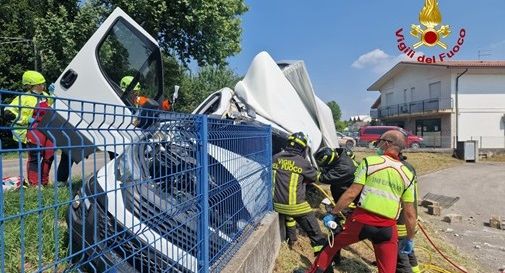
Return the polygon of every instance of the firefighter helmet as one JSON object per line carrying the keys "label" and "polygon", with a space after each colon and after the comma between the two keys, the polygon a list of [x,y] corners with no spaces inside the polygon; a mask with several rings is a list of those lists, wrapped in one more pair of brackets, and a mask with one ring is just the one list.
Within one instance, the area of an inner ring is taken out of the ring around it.
{"label": "firefighter helmet", "polygon": [[[130,85],[134,78],[133,76],[125,76],[121,79],[120,84],[120,86],[123,91],[125,91],[129,85]],[[133,88],[134,91],[140,91],[141,89],[140,83],[137,83]]]}
{"label": "firefighter helmet", "polygon": [[323,147],[316,152],[314,156],[317,164],[321,167],[324,167],[329,165],[340,156],[338,154],[335,150],[328,147]]}
{"label": "firefighter helmet", "polygon": [[22,76],[22,84],[25,85],[31,86],[35,85],[44,84],[46,81],[43,75],[40,73],[36,71],[30,70],[26,70]]}
{"label": "firefighter helmet", "polygon": [[288,139],[287,147],[294,148],[296,148],[300,150],[305,150],[305,149],[307,146],[307,138],[304,133],[300,132],[296,132],[289,136]]}

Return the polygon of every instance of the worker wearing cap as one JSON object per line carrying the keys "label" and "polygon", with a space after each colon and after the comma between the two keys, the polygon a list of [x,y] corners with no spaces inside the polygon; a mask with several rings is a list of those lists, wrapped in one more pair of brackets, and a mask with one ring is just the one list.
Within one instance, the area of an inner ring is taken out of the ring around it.
{"label": "worker wearing cap", "polygon": [[414,175],[400,160],[399,155],[405,144],[405,136],[399,131],[392,130],[383,134],[377,144],[376,155],[367,157],[361,162],[356,171],[354,182],[339,199],[333,210],[333,214],[337,215],[345,208],[360,194],[360,197],[356,208],[351,216],[347,218],[343,231],[334,237],[333,244],[325,247],[307,272],[331,272],[331,264],[333,257],[341,248],[365,239],[369,239],[373,245],[379,273],[394,273],[396,269],[398,246],[398,237],[396,225],[400,210],[404,210],[407,233],[407,242],[401,246],[400,252],[412,253],[416,221],[416,214],[414,206],[414,190],[413,183]]}
{"label": "worker wearing cap", "polygon": [[[45,114],[50,108],[53,102],[50,97],[50,93],[46,92],[46,81],[43,75],[37,71],[27,70],[22,77],[22,83],[27,92],[16,97],[5,109],[4,118],[12,123],[13,129],[12,131],[14,140],[24,144],[29,149],[27,162],[28,182],[32,185],[47,185],[49,180],[49,173],[54,157],[54,146],[51,140],[37,129],[39,123]],[[39,150],[35,148],[43,148]],[[39,171],[39,163],[41,167]]]}
{"label": "worker wearing cap", "polygon": [[320,228],[314,212],[306,200],[306,194],[305,183],[312,183],[316,180],[318,173],[317,171],[306,158],[307,142],[306,136],[300,131],[289,136],[287,143],[284,150],[274,155],[273,160],[273,197],[274,209],[286,218],[286,231],[288,239],[288,243],[291,247],[297,239],[296,232],[296,222],[306,232],[309,237],[315,255],[320,252],[326,239]]}

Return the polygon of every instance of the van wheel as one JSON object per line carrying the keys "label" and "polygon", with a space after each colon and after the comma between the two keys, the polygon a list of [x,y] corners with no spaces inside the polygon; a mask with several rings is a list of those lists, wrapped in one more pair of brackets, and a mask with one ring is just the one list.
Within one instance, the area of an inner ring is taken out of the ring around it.
{"label": "van wheel", "polygon": [[351,149],[355,146],[354,145],[353,141],[349,140],[348,140],[345,145],[347,149]]}
{"label": "van wheel", "polygon": [[374,142],[372,141],[368,143],[368,148],[370,149],[374,149],[375,147]]}
{"label": "van wheel", "polygon": [[412,143],[411,146],[412,149],[419,149],[420,148],[420,144],[418,143]]}

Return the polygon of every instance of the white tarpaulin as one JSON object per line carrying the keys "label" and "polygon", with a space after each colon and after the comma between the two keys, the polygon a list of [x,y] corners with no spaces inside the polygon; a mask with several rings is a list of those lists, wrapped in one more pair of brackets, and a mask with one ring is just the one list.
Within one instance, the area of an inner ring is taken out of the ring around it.
{"label": "white tarpaulin", "polygon": [[319,127],[323,137],[323,141],[328,147],[335,148],[339,147],[334,120],[330,108],[320,99],[316,96],[305,66],[303,61],[285,61],[279,63],[285,76],[291,83],[304,103],[311,116]]}
{"label": "white tarpaulin", "polygon": [[301,131],[305,133],[309,138],[310,142],[309,145],[314,153],[319,147],[322,140],[322,135],[318,125],[311,113],[313,110],[308,110],[305,103],[269,54],[265,52],[260,52],[253,60],[244,79],[238,82],[235,87],[236,94],[242,99],[260,115],[270,121],[275,123],[290,133]]}

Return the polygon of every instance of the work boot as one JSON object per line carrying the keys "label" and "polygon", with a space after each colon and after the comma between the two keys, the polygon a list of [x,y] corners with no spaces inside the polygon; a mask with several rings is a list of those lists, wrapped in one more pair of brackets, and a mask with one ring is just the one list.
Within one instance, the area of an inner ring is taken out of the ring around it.
{"label": "work boot", "polygon": [[288,239],[287,242],[288,240],[288,246],[291,250],[295,244],[297,240],[292,240]]}

